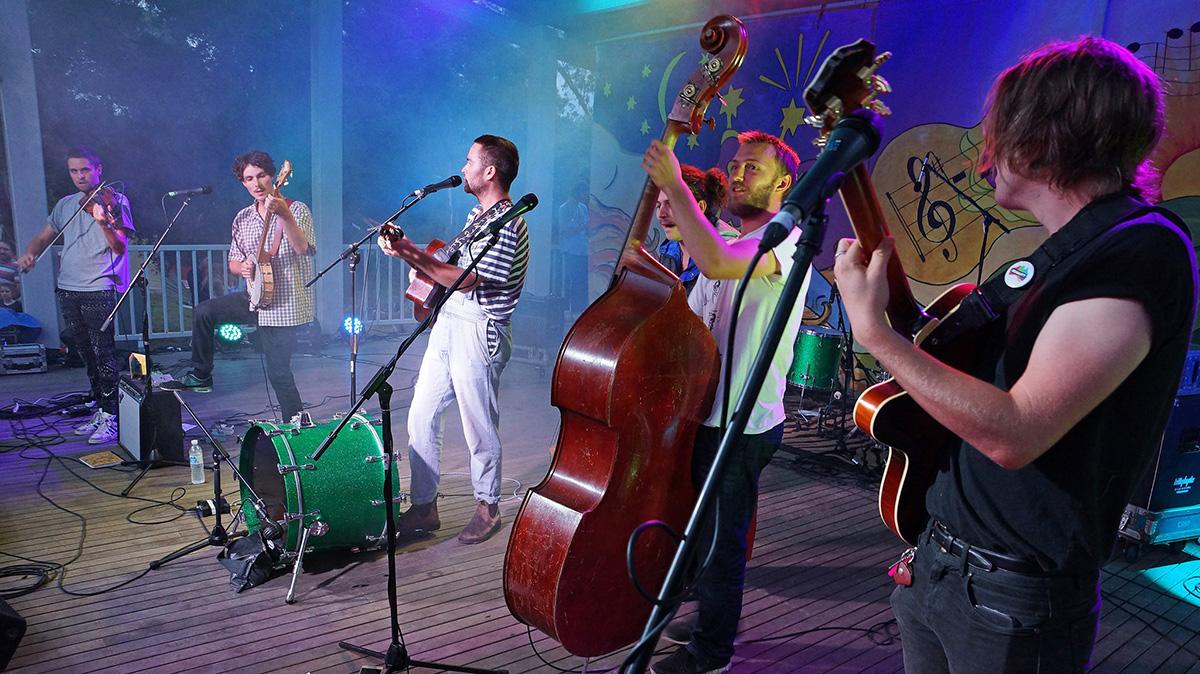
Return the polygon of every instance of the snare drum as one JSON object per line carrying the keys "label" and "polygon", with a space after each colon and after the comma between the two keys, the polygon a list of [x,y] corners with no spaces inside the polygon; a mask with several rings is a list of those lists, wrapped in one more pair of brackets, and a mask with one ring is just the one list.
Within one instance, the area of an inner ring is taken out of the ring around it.
{"label": "snare drum", "polygon": [[[301,537],[301,529],[319,521],[329,526],[326,534],[308,539],[310,550],[324,550],[372,547],[384,538],[385,512],[383,505],[383,448],[379,429],[367,416],[356,414],[317,462],[310,457],[341,420],[335,419],[309,426],[255,422],[244,436],[238,468],[265,504],[269,516],[286,526],[286,549],[296,551]],[[249,531],[257,531],[262,527],[248,491],[242,486],[242,508]],[[399,482],[393,461],[393,489],[398,492]]]}
{"label": "snare drum", "polygon": [[836,388],[841,360],[841,335],[837,331],[821,326],[801,326],[794,345],[793,360],[787,376],[787,383],[807,389],[830,390]]}

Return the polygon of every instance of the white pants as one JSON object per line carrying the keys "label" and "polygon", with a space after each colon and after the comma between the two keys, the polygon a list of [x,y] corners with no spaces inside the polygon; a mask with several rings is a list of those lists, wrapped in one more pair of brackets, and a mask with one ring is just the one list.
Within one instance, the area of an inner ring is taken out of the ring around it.
{"label": "white pants", "polygon": [[411,501],[415,506],[433,502],[438,493],[440,454],[444,432],[443,414],[451,402],[457,401],[470,460],[470,471],[476,500],[492,504],[500,500],[501,446],[498,432],[499,420],[498,397],[499,378],[511,354],[511,323],[491,320],[462,293],[456,293],[445,305],[430,334],[428,345],[423,357],[408,417],[408,428],[411,480]]}

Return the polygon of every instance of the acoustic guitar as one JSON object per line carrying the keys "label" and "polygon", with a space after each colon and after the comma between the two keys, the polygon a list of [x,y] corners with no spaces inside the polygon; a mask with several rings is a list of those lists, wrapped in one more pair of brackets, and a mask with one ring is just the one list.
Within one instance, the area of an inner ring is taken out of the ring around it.
{"label": "acoustic guitar", "polygon": [[[273,218],[273,214],[269,212],[264,220],[263,229],[256,255],[256,264],[248,283],[248,292],[250,299],[250,309],[254,311],[261,308],[268,308],[273,301],[274,285],[274,277],[270,259],[276,251],[267,251],[266,244],[270,222]],[[293,171],[290,161],[284,160],[281,168],[275,178],[271,195],[277,198],[282,198],[281,187],[287,184]]]}
{"label": "acoustic guitar", "polygon": [[[886,526],[912,546],[930,517],[925,509],[925,496],[941,465],[961,441],[917,405],[899,383],[891,379],[868,388],[855,403],[854,418],[856,425],[890,449],[879,493],[879,512]],[[805,100],[813,115],[807,121],[822,129],[821,143],[837,121],[849,113],[865,107],[886,115],[889,111],[877,98],[892,89],[875,71],[891,56],[886,52],[876,57],[874,45],[864,39],[837,49],[826,61],[813,84],[805,91]],[[969,373],[978,359],[976,347],[970,338],[946,339],[940,330],[975,285],[967,283],[954,286],[923,308],[914,298],[898,256],[892,256],[887,271],[889,298],[886,314],[891,326],[941,361]],[[890,233],[879,200],[865,166],[861,163],[846,179],[840,190],[855,235],[868,257]]]}
{"label": "acoustic guitar", "polygon": [[[448,243],[434,238],[427,246],[425,252],[440,262],[455,264],[462,248],[475,241],[483,232],[496,215],[510,207],[512,202],[503,199],[480,214]],[[414,319],[422,322],[445,293],[447,288],[419,270],[413,269],[414,273],[404,296],[413,302]],[[404,235],[398,226],[389,223],[382,226],[379,234],[393,243]]]}

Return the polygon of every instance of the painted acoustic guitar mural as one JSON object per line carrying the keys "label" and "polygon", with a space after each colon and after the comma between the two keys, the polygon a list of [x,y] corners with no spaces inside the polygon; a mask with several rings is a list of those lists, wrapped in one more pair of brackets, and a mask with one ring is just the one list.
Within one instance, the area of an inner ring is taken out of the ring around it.
{"label": "painted acoustic guitar mural", "polygon": [[[879,494],[879,511],[886,526],[912,545],[929,517],[924,508],[925,495],[943,459],[960,441],[914,403],[905,390],[893,379],[868,388],[855,404],[855,424],[889,447],[889,456]],[[822,130],[816,142],[822,144],[838,120],[863,106],[884,114],[888,110],[877,98],[891,88],[875,71],[891,54],[875,55],[875,46],[862,39],[832,53],[805,94],[806,105],[814,113],[806,121]],[[974,285],[957,284],[924,309],[915,301],[899,258],[893,255],[887,271],[890,296],[886,312],[891,326],[943,362],[969,372],[976,359],[971,340],[948,341],[944,345],[938,332],[940,320],[951,314]],[[846,177],[840,192],[855,234],[868,257],[890,233],[882,207],[864,165],[860,165]]]}
{"label": "painted acoustic guitar mural", "polygon": [[[266,244],[270,222],[274,215],[268,211],[267,217],[264,221],[263,229],[256,255],[256,263],[250,279],[248,281],[248,292],[250,299],[250,307],[252,311],[262,308],[268,308],[273,301],[274,283],[274,275],[270,260],[275,251],[267,251]],[[283,199],[280,189],[287,184],[294,169],[288,159],[284,161],[273,183],[272,196]]]}

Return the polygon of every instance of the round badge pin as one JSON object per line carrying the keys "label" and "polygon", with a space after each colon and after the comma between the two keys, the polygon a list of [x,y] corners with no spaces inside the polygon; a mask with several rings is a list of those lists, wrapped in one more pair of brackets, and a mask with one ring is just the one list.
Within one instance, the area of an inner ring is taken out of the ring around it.
{"label": "round badge pin", "polygon": [[1014,289],[1023,287],[1029,283],[1033,278],[1035,274],[1035,268],[1030,262],[1022,260],[1012,264],[1005,272],[1004,280],[1007,286]]}

